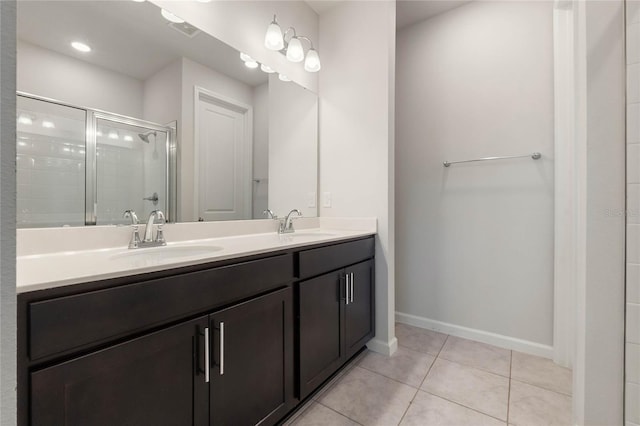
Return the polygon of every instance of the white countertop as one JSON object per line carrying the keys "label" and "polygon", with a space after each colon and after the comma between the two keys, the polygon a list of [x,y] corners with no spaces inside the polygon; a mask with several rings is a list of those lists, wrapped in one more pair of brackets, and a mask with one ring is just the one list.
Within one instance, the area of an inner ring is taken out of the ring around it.
{"label": "white countertop", "polygon": [[[33,234],[23,237],[22,255],[17,256],[17,293],[53,288],[86,282],[139,274],[223,260],[322,243],[371,235],[376,233],[375,220],[367,219],[359,222],[353,219],[348,219],[344,222],[334,219],[323,221],[316,218],[315,223],[310,221],[307,225],[322,225],[316,228],[301,227],[295,233],[282,235],[272,232],[217,236],[185,240],[178,237],[180,223],[170,232],[165,232],[168,244],[164,247],[129,250],[125,244],[114,247],[98,247],[94,245],[87,249],[54,251],[49,249],[41,253],[35,253],[34,247],[25,247],[37,240]],[[41,231],[41,236],[50,238],[57,232],[50,229]],[[93,231],[81,231],[75,229],[71,231],[57,231],[76,235]],[[121,228],[112,227],[113,232],[123,233]],[[68,240],[58,236],[68,244]],[[207,225],[201,225],[203,231]],[[109,232],[108,228],[100,232]],[[186,232],[190,237],[193,233]],[[65,249],[68,245],[61,244]],[[18,238],[20,244],[20,232]]]}

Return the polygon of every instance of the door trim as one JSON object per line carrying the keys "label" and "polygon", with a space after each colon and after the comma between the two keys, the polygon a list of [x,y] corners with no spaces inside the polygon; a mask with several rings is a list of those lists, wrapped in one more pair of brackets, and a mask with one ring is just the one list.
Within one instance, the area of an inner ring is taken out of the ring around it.
{"label": "door trim", "polygon": [[246,212],[252,215],[252,184],[253,162],[253,108],[252,106],[196,85],[194,88],[194,126],[193,133],[194,137],[193,141],[194,151],[193,191],[194,197],[193,204],[195,220],[197,220],[200,212],[200,202],[199,198],[200,188],[199,175],[200,171],[199,156],[199,124],[200,120],[199,105],[201,98],[205,98],[211,103],[237,112],[243,114],[244,118],[243,129],[244,127],[243,167],[242,165],[244,180],[242,186]]}

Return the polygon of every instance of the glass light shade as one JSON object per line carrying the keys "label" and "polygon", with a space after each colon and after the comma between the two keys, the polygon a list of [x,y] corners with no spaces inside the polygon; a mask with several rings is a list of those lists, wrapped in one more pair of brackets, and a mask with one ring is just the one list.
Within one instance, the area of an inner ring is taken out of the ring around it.
{"label": "glass light shade", "polygon": [[275,20],[268,26],[268,28],[265,37],[265,41],[264,43],[266,48],[271,50],[278,51],[284,48],[284,43],[282,31],[280,27]]}
{"label": "glass light shade", "polygon": [[278,76],[279,80],[283,81],[284,82],[289,82],[292,80],[287,77],[287,76],[283,74],[279,74]]}
{"label": "glass light shade", "polygon": [[263,72],[268,73],[273,73],[276,71],[274,70],[268,66],[262,63],[260,67]]}
{"label": "glass light shade", "polygon": [[185,22],[184,20],[170,12],[164,9],[161,9],[161,15],[167,20],[171,22],[180,24]]}
{"label": "glass light shade", "polygon": [[244,62],[250,61],[255,62],[255,60],[248,55],[244,53],[241,52],[240,55],[240,59]]}
{"label": "glass light shade", "polygon": [[304,58],[304,52],[303,47],[301,41],[297,37],[293,37],[289,42],[287,49],[286,57],[289,61],[294,62],[301,62]]}
{"label": "glass light shade", "polygon": [[304,65],[304,69],[309,72],[317,72],[321,69],[321,65],[319,55],[315,49],[310,49],[307,53]]}
{"label": "glass light shade", "polygon": [[253,61],[246,61],[245,64],[246,67],[252,69],[254,69],[258,67],[259,65],[257,62]]}

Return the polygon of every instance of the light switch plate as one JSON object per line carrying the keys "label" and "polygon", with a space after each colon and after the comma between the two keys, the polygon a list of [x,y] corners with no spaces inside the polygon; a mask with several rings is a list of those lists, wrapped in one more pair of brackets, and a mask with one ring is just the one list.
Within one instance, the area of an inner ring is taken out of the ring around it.
{"label": "light switch plate", "polygon": [[323,195],[323,207],[326,208],[331,208],[332,205],[331,192],[324,192]]}
{"label": "light switch plate", "polygon": [[316,196],[316,192],[308,192],[307,195],[307,207],[310,208],[316,208],[316,201],[317,197]]}

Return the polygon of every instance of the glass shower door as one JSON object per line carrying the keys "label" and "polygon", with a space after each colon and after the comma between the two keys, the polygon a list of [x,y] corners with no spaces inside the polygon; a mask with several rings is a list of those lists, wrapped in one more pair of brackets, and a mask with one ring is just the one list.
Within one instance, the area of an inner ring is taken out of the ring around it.
{"label": "glass shower door", "polygon": [[152,210],[162,210],[166,215],[169,209],[167,193],[168,158],[167,147],[168,132],[164,129],[140,120],[128,119],[96,113],[96,171],[95,176],[96,204],[94,208],[96,224],[99,225],[128,223],[123,217],[124,210],[132,209],[136,212],[140,220],[144,221]]}
{"label": "glass shower door", "polygon": [[17,96],[17,227],[82,226],[85,222],[85,130],[86,110],[57,104],[36,99]]}

